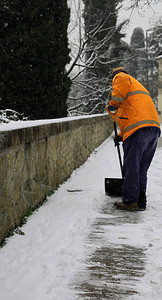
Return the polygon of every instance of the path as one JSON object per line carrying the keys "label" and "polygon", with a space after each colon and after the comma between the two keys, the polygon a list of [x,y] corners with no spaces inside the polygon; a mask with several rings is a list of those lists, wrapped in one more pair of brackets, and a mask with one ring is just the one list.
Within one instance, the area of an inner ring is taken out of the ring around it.
{"label": "path", "polygon": [[67,300],[98,299],[102,300],[109,299],[121,299],[162,300],[162,226],[161,207],[162,195],[162,147],[161,140],[149,172],[148,191],[148,206],[145,212],[127,212],[116,210],[113,205],[114,200],[104,194],[104,177],[121,176],[116,151],[113,146],[113,142],[110,137],[94,152],[84,165],[74,171],[70,179],[59,188],[38,211],[33,214],[21,229],[25,235],[14,234],[0,251],[0,300]]}

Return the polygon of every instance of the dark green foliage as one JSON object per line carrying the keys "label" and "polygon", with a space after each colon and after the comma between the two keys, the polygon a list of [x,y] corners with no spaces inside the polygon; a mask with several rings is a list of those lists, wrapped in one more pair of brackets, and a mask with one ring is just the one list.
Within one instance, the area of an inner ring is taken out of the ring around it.
{"label": "dark green foliage", "polygon": [[71,83],[65,72],[65,66],[69,61],[69,53],[67,35],[67,28],[69,20],[69,10],[67,6],[67,1],[63,0],[37,0],[33,1],[29,0],[1,0],[0,5],[0,109],[13,109],[27,116],[31,119],[50,118],[61,117],[66,116],[67,111],[66,102]]}
{"label": "dark green foliage", "polygon": [[162,49],[162,18],[160,19],[159,19],[157,23],[156,23],[154,28],[151,29],[153,30],[148,31],[147,38],[147,42],[149,50],[149,55],[151,58],[156,57],[161,53]]}
{"label": "dark green foliage", "polygon": [[133,32],[132,36],[131,37],[131,46],[137,48],[144,48],[145,46],[145,37],[143,29],[140,27],[138,27],[134,29]]}
{"label": "dark green foliage", "polygon": [[158,68],[158,61],[156,60],[157,56],[161,53],[162,49],[162,18],[160,19],[159,19],[153,28],[147,32],[147,67],[148,71],[147,82],[147,86],[153,98],[156,99],[158,96],[158,79],[159,75]]}
{"label": "dark green foliage", "polygon": [[129,74],[133,76],[143,84],[149,91],[154,100],[156,100],[158,93],[158,87],[157,83],[158,77],[158,63],[156,58],[161,49],[162,27],[160,19],[155,26],[155,27],[146,31],[146,38],[142,28],[138,27],[134,29],[131,39],[131,47],[132,55],[131,59],[128,59],[128,53],[126,53],[126,58],[124,64],[123,64],[129,73]]}
{"label": "dark green foliage", "polygon": [[140,27],[138,27],[133,30],[133,33],[131,37],[131,42],[130,44],[132,52],[132,56],[130,68],[130,70],[128,65],[128,71],[129,73],[143,84],[146,82],[147,72],[146,52],[145,43],[145,37],[143,29]]}

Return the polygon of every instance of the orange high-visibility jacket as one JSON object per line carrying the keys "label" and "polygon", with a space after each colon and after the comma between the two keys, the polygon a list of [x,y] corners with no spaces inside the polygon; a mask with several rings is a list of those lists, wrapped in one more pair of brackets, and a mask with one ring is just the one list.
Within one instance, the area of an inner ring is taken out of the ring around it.
{"label": "orange high-visibility jacket", "polygon": [[158,115],[155,107],[151,97],[149,93],[146,88],[134,78],[126,73],[121,72],[114,76],[113,81],[113,90],[109,104],[113,106],[118,107],[117,119],[120,131],[119,135],[123,136],[123,141],[133,133],[140,128],[152,126],[158,127],[160,132],[160,125]]}

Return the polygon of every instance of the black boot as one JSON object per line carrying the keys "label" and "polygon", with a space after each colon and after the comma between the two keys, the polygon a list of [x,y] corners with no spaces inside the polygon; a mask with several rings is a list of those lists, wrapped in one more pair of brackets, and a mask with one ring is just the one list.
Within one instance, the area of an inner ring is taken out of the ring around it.
{"label": "black boot", "polygon": [[138,199],[138,203],[137,203],[139,208],[145,210],[146,208],[146,204],[147,200],[146,199],[146,195],[145,191],[140,191],[140,194]]}

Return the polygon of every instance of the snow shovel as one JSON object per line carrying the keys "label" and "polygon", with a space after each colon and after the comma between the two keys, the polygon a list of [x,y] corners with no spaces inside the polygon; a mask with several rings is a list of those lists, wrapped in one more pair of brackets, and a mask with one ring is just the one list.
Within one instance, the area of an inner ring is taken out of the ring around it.
{"label": "snow shovel", "polygon": [[[121,172],[122,178],[105,178],[105,192],[107,195],[114,196],[122,196],[123,178],[122,161],[121,157],[120,148],[119,144],[117,144],[117,148],[119,160]],[[117,137],[116,117],[115,114],[110,113],[112,117],[113,125],[114,127],[115,137]]]}

